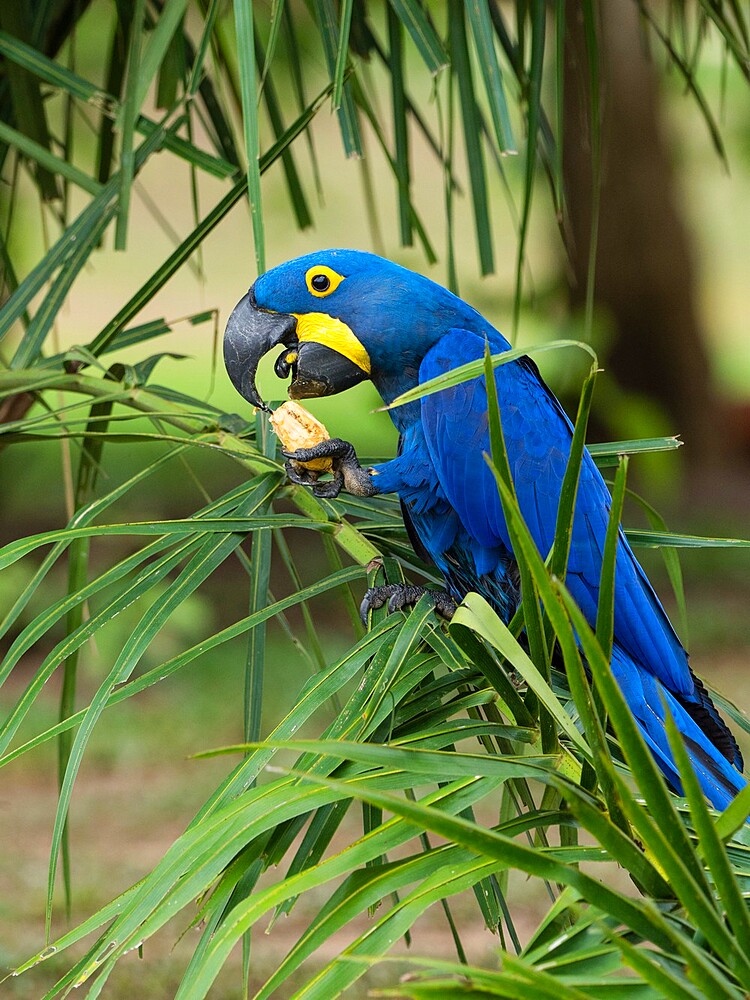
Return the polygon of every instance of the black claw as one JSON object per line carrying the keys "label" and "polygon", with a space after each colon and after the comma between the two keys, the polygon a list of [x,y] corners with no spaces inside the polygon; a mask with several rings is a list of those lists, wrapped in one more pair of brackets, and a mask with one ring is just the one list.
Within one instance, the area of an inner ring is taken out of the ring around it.
{"label": "black claw", "polygon": [[408,584],[387,584],[368,589],[365,594],[360,607],[360,617],[366,626],[370,611],[378,609],[387,603],[389,613],[404,609],[415,604],[426,593],[433,600],[436,612],[446,619],[451,619],[456,610],[456,603],[447,592],[440,590],[434,590]]}
{"label": "black claw", "polygon": [[303,448],[292,452],[282,451],[285,457],[305,462],[315,459],[323,458],[356,460],[356,454],[352,444],[337,438],[322,441],[310,448]]}
{"label": "black claw", "polygon": [[435,610],[440,616],[448,620],[452,618],[457,609],[457,605],[454,599],[445,591],[440,590],[431,592],[435,594]]}
{"label": "black claw", "polygon": [[285,463],[285,468],[288,478],[294,483],[298,485],[309,486],[314,486],[317,482],[319,473],[314,470],[310,470],[287,459]]}
{"label": "black claw", "polygon": [[[293,452],[283,451],[282,453],[287,460],[287,471],[291,480],[297,484],[312,486],[314,494],[319,497],[331,499],[336,497],[342,489],[354,495],[366,497],[374,495],[376,491],[369,470],[361,467],[353,447],[350,443],[339,439],[329,439],[321,442],[312,448],[300,449]],[[322,458],[330,458],[332,462],[333,479],[329,482],[317,484],[318,476],[306,478],[289,462],[306,462]],[[290,468],[294,469],[294,475],[289,472]]]}
{"label": "black claw", "polygon": [[317,446],[312,448],[302,448],[292,452],[286,451],[281,451],[284,457],[301,463],[310,461],[316,459],[329,457],[328,455],[319,453]]}
{"label": "black claw", "polygon": [[333,479],[327,482],[318,484],[312,487],[312,492],[316,497],[326,499],[335,499],[339,494],[344,485],[344,476],[339,472],[335,472]]}
{"label": "black claw", "polygon": [[369,612],[381,608],[395,591],[403,585],[397,584],[388,584],[370,588],[366,591],[360,606],[360,617],[366,626]]}

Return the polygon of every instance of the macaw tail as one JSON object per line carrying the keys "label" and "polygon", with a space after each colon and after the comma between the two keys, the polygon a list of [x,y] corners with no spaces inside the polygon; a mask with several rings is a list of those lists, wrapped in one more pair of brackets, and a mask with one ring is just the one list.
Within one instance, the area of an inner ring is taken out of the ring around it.
{"label": "macaw tail", "polygon": [[653,676],[635,663],[625,651],[615,645],[612,658],[612,670],[644,738],[669,784],[678,794],[682,794],[682,783],[667,739],[665,726],[666,710],[670,712],[683,738],[686,750],[705,796],[716,809],[723,810],[747,782],[741,772],[742,758],[734,739],[716,710],[701,682],[696,678],[696,701],[680,700]]}

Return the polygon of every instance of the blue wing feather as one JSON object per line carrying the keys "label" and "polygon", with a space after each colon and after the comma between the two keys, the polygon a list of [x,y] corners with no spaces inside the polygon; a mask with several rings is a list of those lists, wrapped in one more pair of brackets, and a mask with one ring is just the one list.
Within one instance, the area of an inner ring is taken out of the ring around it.
{"label": "blue wing feather", "polygon": [[[495,369],[505,442],[519,504],[531,534],[541,553],[546,556],[553,544],[560,490],[572,439],[572,425],[533,368],[517,361]],[[494,548],[500,543],[511,546],[494,479],[482,456],[490,450],[487,417],[487,397],[483,379],[475,379],[422,399],[422,418],[428,450],[444,491],[466,529],[483,547]],[[690,695],[693,688],[687,657],[667,617],[622,533],[617,556],[615,605],[616,637],[624,649],[677,694]],[[592,625],[595,621],[602,555],[611,501],[606,485],[587,451],[582,464],[571,542],[567,584]],[[420,370],[420,382],[484,355],[484,342],[478,335],[465,331],[451,331],[427,353]]]}
{"label": "blue wing feather", "polygon": [[[647,742],[672,785],[680,791],[680,782],[665,735],[664,720],[667,707],[681,731],[703,790],[717,807],[723,808],[745,782],[724,754],[742,767],[738,748],[703,689],[696,687],[685,650],[620,528],[615,577],[614,641],[612,669]],[[494,478],[483,457],[490,449],[485,381],[480,377],[424,398],[421,402],[421,432],[438,482],[468,539],[477,572],[486,573],[498,548],[512,549]],[[500,366],[495,373],[504,437],[519,506],[537,547],[545,557],[553,544],[561,486],[571,446],[573,427],[556,399],[547,388],[532,363],[520,361]],[[611,503],[609,492],[589,453],[585,451],[579,480],[566,583],[590,624],[595,626],[603,551]],[[427,352],[420,369],[420,383],[484,355],[485,339],[466,330],[452,330]],[[493,351],[508,349],[500,335],[490,346]],[[707,722],[706,732],[695,719]]]}

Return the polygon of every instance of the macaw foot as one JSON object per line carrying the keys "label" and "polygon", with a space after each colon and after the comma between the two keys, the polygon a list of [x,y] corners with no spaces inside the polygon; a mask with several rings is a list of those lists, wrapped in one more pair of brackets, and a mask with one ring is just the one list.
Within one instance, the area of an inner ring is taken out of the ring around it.
{"label": "macaw foot", "polygon": [[[371,470],[363,468],[360,464],[353,446],[348,442],[337,438],[323,441],[311,448],[299,449],[293,452],[282,452],[287,460],[285,466],[289,479],[299,485],[311,486],[314,495],[321,498],[331,499],[337,497],[342,489],[355,496],[368,497],[374,495],[377,491],[372,481]],[[333,480],[319,484],[317,473],[294,463],[306,462],[322,458],[331,458]]]}
{"label": "macaw foot", "polygon": [[419,586],[404,584],[387,584],[368,589],[365,594],[360,607],[360,614],[362,621],[366,625],[369,612],[380,608],[387,603],[388,612],[394,612],[415,604],[426,593],[434,602],[435,609],[443,618],[450,619],[456,611],[457,605],[451,596],[445,590],[434,590]]}

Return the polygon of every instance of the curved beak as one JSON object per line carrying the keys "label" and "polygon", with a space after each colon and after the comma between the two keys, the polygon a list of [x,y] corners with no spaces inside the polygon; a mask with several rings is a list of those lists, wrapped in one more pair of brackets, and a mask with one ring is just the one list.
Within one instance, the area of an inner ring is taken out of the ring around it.
{"label": "curved beak", "polygon": [[292,367],[293,380],[288,390],[290,398],[295,399],[311,398],[335,394],[343,391],[357,384],[369,376],[353,362],[332,348],[314,341],[301,342],[296,352],[298,357]]}
{"label": "curved beak", "polygon": [[369,377],[368,373],[335,349],[312,339],[298,339],[297,320],[296,315],[266,311],[256,305],[252,287],[235,307],[228,320],[224,337],[224,357],[226,369],[235,388],[253,406],[271,412],[259,395],[255,380],[260,359],[276,346],[283,345],[283,350],[275,365],[276,374],[281,378],[293,377],[288,392],[292,400],[331,395],[345,390]]}
{"label": "curved beak", "polygon": [[296,318],[288,314],[263,311],[256,306],[252,287],[235,307],[228,320],[224,337],[224,357],[226,369],[233,384],[239,393],[254,406],[269,411],[268,407],[259,396],[255,381],[258,365],[262,357],[280,343],[289,348],[296,346]]}

